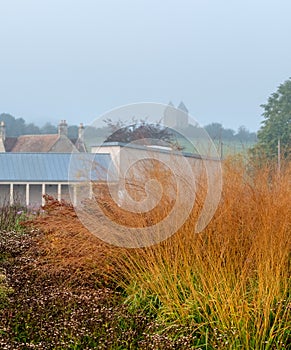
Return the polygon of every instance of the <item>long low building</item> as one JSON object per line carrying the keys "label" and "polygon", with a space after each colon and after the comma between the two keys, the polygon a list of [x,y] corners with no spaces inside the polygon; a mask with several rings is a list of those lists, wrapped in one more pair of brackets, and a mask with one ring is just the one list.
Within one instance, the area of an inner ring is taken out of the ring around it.
{"label": "long low building", "polygon": [[[114,182],[117,178],[113,168],[110,154],[102,153],[97,154],[85,153],[0,153],[0,205],[2,206],[7,203],[11,205],[17,201],[17,202],[27,206],[38,206],[44,203],[43,195],[47,194],[53,196],[59,200],[64,199],[76,203],[78,199],[78,193],[84,196],[84,186],[81,188],[84,183],[110,181]],[[90,193],[85,195],[90,197]],[[86,185],[85,188],[90,188]]]}
{"label": "long low building", "polygon": [[[38,207],[44,203],[43,195],[48,194],[59,200],[71,201],[75,206],[82,202],[84,198],[93,198],[93,191],[104,187],[94,186],[105,182],[111,184],[110,189],[117,192],[120,203],[124,200],[127,189],[125,184],[129,181],[139,181],[143,184],[149,180],[148,176],[157,168],[158,161],[161,166],[160,170],[165,172],[165,176],[169,176],[169,169],[182,187],[188,184],[192,188],[185,190],[195,193],[195,186],[202,185],[208,187],[209,196],[207,200],[213,203],[213,194],[220,193],[221,185],[221,163],[219,158],[209,157],[204,157],[198,154],[177,152],[167,147],[152,145],[123,144],[116,142],[108,143],[92,147],[91,153],[23,153],[0,153],[0,206],[17,202],[27,206]],[[177,189],[173,195],[177,192],[184,192]],[[203,181],[208,183],[203,185]]]}

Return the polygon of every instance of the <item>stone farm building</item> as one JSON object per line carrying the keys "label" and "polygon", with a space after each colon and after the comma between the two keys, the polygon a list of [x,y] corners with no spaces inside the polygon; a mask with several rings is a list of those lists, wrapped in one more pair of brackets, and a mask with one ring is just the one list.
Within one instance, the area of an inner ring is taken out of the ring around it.
{"label": "stone farm building", "polygon": [[[0,206],[7,203],[13,204],[16,200],[23,205],[32,206],[39,206],[44,203],[43,195],[48,194],[60,199],[76,201],[80,188],[80,184],[85,181],[77,175],[86,168],[83,162],[99,163],[104,171],[95,176],[95,181],[103,181],[105,178],[104,172],[108,167],[111,159],[109,154],[95,155],[87,152],[83,139],[84,127],[81,123],[78,132],[78,139],[70,139],[67,132],[68,128],[65,120],[61,120],[58,126],[58,134],[25,135],[17,137],[6,137],[5,126],[4,121],[0,122]],[[76,174],[69,174],[70,167],[74,167]],[[92,174],[86,174],[88,178],[92,178]],[[70,185],[72,189],[70,198],[69,190]]]}
{"label": "stone farm building", "polygon": [[28,135],[24,135],[17,137],[6,137],[5,126],[3,121],[0,122],[0,152],[50,152],[59,153],[82,152],[86,152],[86,148],[83,139],[83,134],[84,128],[83,124],[80,124],[78,132],[78,139],[70,139],[68,136],[68,128],[67,124],[65,120],[61,120],[58,126],[58,134],[46,134]]}
{"label": "stone farm building", "polygon": [[82,123],[79,128],[79,140],[72,140],[67,137],[67,123],[63,120],[59,124],[58,133],[49,135],[27,135],[16,138],[7,138],[5,134],[5,124],[0,122],[0,207],[7,203],[12,204],[18,201],[23,205],[35,207],[44,204],[43,195],[48,194],[53,196],[59,200],[63,199],[71,202],[75,205],[81,198],[92,197],[93,183],[110,182],[118,190],[121,182],[119,177],[132,161],[152,157],[166,163],[171,159],[179,160],[181,156],[186,158],[192,168],[193,176],[198,178],[202,173],[206,161],[215,171],[219,170],[219,159],[202,157],[196,154],[177,153],[169,148],[152,145],[142,145],[126,144],[115,142],[94,146],[87,152],[83,140],[84,128]]}

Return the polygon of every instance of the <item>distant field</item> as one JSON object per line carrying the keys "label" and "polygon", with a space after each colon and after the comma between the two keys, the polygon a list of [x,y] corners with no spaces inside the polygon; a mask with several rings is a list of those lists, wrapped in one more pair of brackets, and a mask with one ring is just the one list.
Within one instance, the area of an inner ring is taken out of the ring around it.
{"label": "distant field", "polygon": [[[222,147],[218,140],[214,140],[213,142],[216,148],[216,152],[221,156],[221,149],[223,158],[229,155],[232,155],[240,153],[246,154],[249,149],[254,146],[255,142],[249,142],[227,141],[222,141]],[[181,138],[177,140],[179,144],[184,147],[185,152],[195,153],[199,153],[197,149],[203,149],[203,155],[211,155],[215,156],[213,151],[212,146],[198,139],[190,138],[189,137],[189,141],[185,139]],[[94,137],[96,138],[86,139],[86,145],[89,152],[92,145],[98,145],[104,143],[104,137]],[[197,147],[196,150],[193,145]]]}
{"label": "distant field", "polygon": [[[227,141],[222,141],[222,146],[219,140],[214,140],[213,143],[216,147],[216,151],[221,157],[221,151],[223,159],[226,156],[241,153],[246,154],[247,150],[254,146],[255,142],[249,142]],[[185,152],[199,153],[198,150],[202,148],[204,155],[213,155],[213,146],[207,141],[200,141],[202,140],[192,138],[188,140],[193,144],[190,144],[187,140],[183,139],[178,140],[179,144],[183,146]],[[194,148],[197,147],[197,149]]]}

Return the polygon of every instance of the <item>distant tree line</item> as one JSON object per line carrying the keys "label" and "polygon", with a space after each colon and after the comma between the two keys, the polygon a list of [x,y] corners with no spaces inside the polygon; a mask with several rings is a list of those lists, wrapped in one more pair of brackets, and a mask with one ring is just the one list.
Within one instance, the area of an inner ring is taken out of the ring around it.
{"label": "distant tree line", "polygon": [[[280,161],[282,159],[291,160],[291,77],[278,87],[277,91],[270,96],[266,104],[261,105],[264,111],[262,125],[258,133],[251,132],[244,126],[240,126],[236,133],[233,129],[225,128],[219,123],[211,123],[203,127],[214,141],[234,141],[243,143],[248,142],[255,143],[251,150],[251,154],[254,159],[267,159]],[[86,136],[92,139],[95,137],[104,137],[104,140],[113,140],[116,136],[116,140],[121,140],[125,138],[141,136],[139,134],[148,135],[149,131],[153,131],[148,125],[142,124],[133,128],[113,123],[107,120],[107,125],[102,128],[97,129],[91,126],[86,129]],[[47,123],[44,126],[40,127],[32,123],[27,124],[23,118],[16,118],[9,114],[4,113],[0,115],[0,122],[4,121],[6,125],[6,132],[7,136],[18,136],[28,134],[46,134],[57,133],[57,126]],[[199,138],[203,133],[201,127],[190,125],[181,131],[182,135],[189,137]],[[73,138],[78,138],[78,126],[73,125],[68,127],[68,137]],[[163,130],[157,128],[153,130],[159,135],[163,135],[169,137],[168,133]],[[123,127],[123,131],[118,131],[118,127]]]}
{"label": "distant tree line", "polygon": [[[0,122],[4,121],[6,128],[6,135],[9,137],[17,137],[21,135],[49,134],[56,134],[58,131],[58,127],[48,122],[41,127],[38,126],[33,123],[28,123],[22,118],[16,118],[11,115],[3,112],[0,116]],[[70,125],[72,126],[68,126],[68,138],[78,138],[78,126],[74,125]]]}
{"label": "distant tree line", "polygon": [[[16,137],[21,135],[42,134],[54,134],[58,132],[58,127],[48,122],[41,127],[38,126],[33,123],[28,123],[22,118],[18,118],[6,113],[2,113],[0,116],[0,121],[4,121],[6,126],[6,135]],[[204,128],[213,140],[231,141],[248,142],[256,142],[257,136],[255,132],[250,132],[245,126],[240,126],[237,132],[232,129],[225,128],[219,123],[212,123],[205,126]],[[108,125],[102,128],[87,127],[86,136],[90,138],[99,137],[103,137],[107,138],[113,130],[112,125],[106,124]],[[194,137],[199,134],[199,129],[190,125],[187,129],[183,129],[183,133],[185,136]],[[68,125],[68,137],[73,138],[78,138],[78,125]]]}
{"label": "distant tree line", "polygon": [[235,141],[242,142],[256,142],[257,140],[257,134],[254,132],[250,132],[245,126],[241,125],[238,129],[236,133],[233,129],[225,128],[219,123],[212,123],[210,124],[205,126],[204,128],[208,133],[211,138],[215,140]]}
{"label": "distant tree line", "polygon": [[[228,128],[224,128],[220,123],[215,122],[202,127],[209,135],[213,141],[232,141],[244,143],[246,142],[253,143],[257,142],[257,135],[255,132],[251,132],[244,126],[240,126],[237,132],[232,129]],[[187,137],[196,138],[202,137],[203,133],[201,133],[202,129],[200,126],[189,125],[188,127],[181,130],[181,133]]]}

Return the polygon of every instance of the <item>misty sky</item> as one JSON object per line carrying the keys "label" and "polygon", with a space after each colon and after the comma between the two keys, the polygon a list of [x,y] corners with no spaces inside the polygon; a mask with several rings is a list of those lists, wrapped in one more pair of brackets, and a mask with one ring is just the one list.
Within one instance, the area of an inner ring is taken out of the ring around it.
{"label": "misty sky", "polygon": [[285,0],[191,0],[102,0],[0,0],[0,113],[6,112],[42,126],[46,120],[56,124],[60,119],[66,119],[69,124],[90,123],[96,118],[110,109],[133,102],[156,102],[167,103],[170,99],[176,106],[182,99],[190,112],[202,126],[216,121],[236,130],[242,124],[252,131],[258,130],[262,119],[260,106],[280,84],[291,76],[291,0]]}

